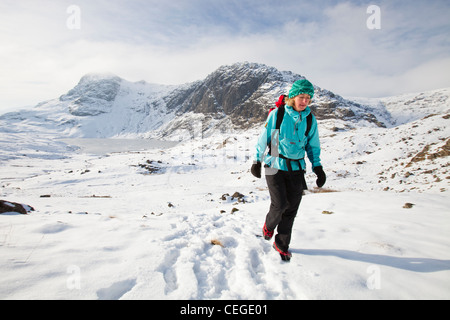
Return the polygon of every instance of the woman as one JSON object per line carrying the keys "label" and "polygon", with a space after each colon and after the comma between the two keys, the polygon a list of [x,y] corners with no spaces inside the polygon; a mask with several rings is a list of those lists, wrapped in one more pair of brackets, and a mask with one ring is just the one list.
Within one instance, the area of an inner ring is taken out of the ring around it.
{"label": "woman", "polygon": [[[285,106],[280,107],[269,113],[264,129],[259,138],[256,148],[255,160],[250,172],[257,178],[261,178],[261,160],[265,162],[265,174],[271,200],[270,209],[267,215],[263,229],[264,238],[269,241],[273,236],[276,227],[277,232],[273,246],[280,254],[282,260],[289,261],[292,255],[288,250],[291,237],[293,223],[301,201],[303,190],[307,188],[304,177],[306,166],[304,158],[306,154],[317,177],[316,183],[319,188],[325,184],[326,178],[320,160],[320,145],[317,121],[308,106],[314,95],[314,87],[307,79],[301,79],[294,83],[285,102]],[[269,153],[262,159],[265,152],[269,146]],[[310,119],[308,124],[308,115]]]}

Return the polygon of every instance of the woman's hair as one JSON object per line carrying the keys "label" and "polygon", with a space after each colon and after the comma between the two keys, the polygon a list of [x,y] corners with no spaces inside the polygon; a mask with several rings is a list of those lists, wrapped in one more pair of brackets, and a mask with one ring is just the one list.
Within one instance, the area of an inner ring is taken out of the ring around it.
{"label": "woman's hair", "polygon": [[291,107],[293,107],[295,103],[294,104],[295,97],[291,98],[290,99],[287,95],[285,99],[285,104]]}

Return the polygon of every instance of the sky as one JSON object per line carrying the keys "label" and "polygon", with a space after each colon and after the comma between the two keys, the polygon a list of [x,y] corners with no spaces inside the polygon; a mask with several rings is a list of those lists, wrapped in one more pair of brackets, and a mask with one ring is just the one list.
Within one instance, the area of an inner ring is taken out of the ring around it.
{"label": "sky", "polygon": [[0,113],[27,106],[33,106],[43,101],[59,97],[75,86],[83,75],[90,73],[111,73],[130,81],[144,80],[150,83],[181,84],[203,79],[221,66],[245,61],[265,64],[283,71],[291,71],[304,76],[316,85],[346,97],[383,97],[450,87],[450,2],[446,0],[399,0],[343,1],[321,0],[312,1],[296,0],[163,0],[1,0],[0,5]]}

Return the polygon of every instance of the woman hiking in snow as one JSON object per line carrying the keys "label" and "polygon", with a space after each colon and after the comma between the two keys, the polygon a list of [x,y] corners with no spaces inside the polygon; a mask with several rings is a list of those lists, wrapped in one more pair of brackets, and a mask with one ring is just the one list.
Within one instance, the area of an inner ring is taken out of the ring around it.
{"label": "woman hiking in snow", "polygon": [[[270,240],[273,236],[276,227],[277,233],[273,246],[280,254],[282,260],[289,261],[292,254],[288,251],[293,224],[301,201],[303,190],[307,188],[304,176],[306,165],[304,158],[306,154],[317,177],[316,183],[319,188],[325,184],[326,178],[320,160],[320,146],[317,122],[308,106],[314,95],[314,87],[307,79],[301,79],[294,83],[284,104],[282,103],[283,95],[277,103],[278,108],[269,113],[264,129],[258,140],[254,162],[251,169],[252,174],[257,178],[261,178],[261,162],[264,161],[265,175],[270,195],[271,203],[263,228],[263,235],[266,240]],[[267,148],[269,148],[268,154],[262,159]]]}

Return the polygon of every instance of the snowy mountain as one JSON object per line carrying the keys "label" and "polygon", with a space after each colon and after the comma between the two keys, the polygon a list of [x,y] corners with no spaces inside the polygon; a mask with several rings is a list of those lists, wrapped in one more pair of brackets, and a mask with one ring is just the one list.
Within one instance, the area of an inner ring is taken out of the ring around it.
{"label": "snowy mountain", "polygon": [[26,123],[41,128],[46,128],[69,137],[101,138],[125,135],[137,135],[154,130],[174,117],[173,112],[167,109],[163,99],[173,88],[169,86],[148,84],[143,81],[135,83],[131,83],[114,75],[104,74],[90,74],[81,78],[77,86],[59,98],[40,103],[34,109],[6,114],[0,118],[11,124],[16,123],[20,125]]}
{"label": "snowy mountain", "polygon": [[[287,72],[281,72],[271,67],[254,63],[239,63],[229,66],[224,66],[213,72],[205,80],[178,86],[169,86],[150,84],[143,81],[132,83],[111,74],[92,74],[84,76],[74,88],[57,99],[40,103],[32,111],[23,111],[4,115],[0,119],[10,124],[26,121],[29,125],[44,126],[70,137],[100,138],[113,137],[145,137],[154,136],[170,138],[177,135],[175,131],[194,132],[199,125],[203,134],[211,134],[215,131],[224,131],[244,129],[257,126],[265,120],[269,108],[273,106],[279,95],[287,93],[293,82],[303,76]],[[386,125],[376,118],[374,109],[343,98],[331,92],[316,86],[316,95],[311,107],[318,119],[340,119],[354,123],[364,121],[380,126]]]}

